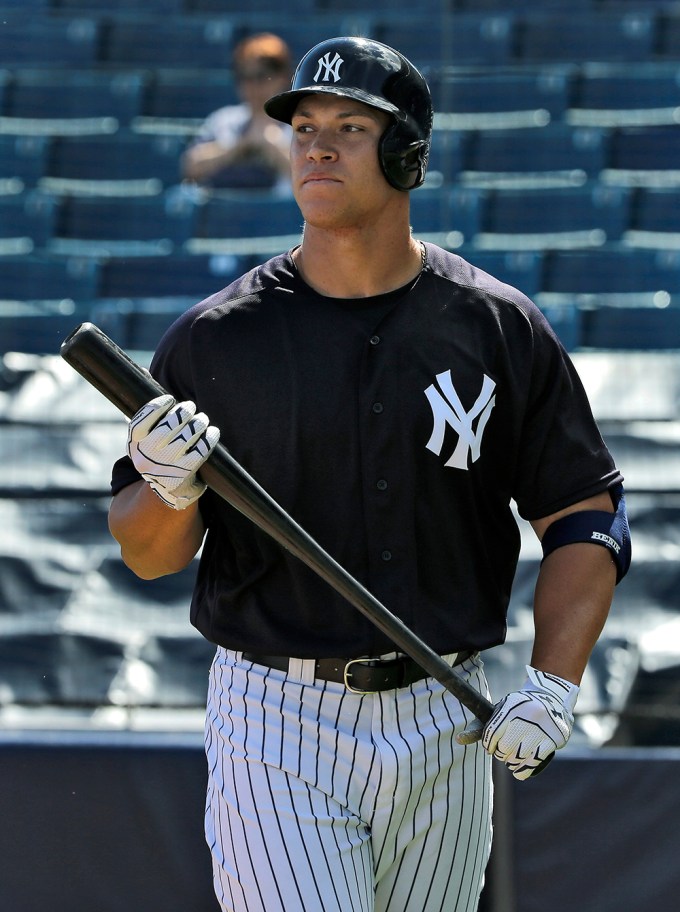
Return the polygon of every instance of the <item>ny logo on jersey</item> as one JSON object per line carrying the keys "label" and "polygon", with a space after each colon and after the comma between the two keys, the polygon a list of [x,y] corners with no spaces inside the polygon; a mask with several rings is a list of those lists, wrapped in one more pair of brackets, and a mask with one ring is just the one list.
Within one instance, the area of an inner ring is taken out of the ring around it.
{"label": "ny logo on jersey", "polygon": [[[479,458],[483,433],[495,403],[494,391],[496,384],[485,374],[481,391],[471,410],[466,412],[454,387],[450,370],[436,374],[439,390],[433,383],[424,391],[432,409],[434,421],[433,433],[425,447],[440,456],[444,441],[446,427],[450,426],[460,437],[452,455],[444,465],[467,471],[469,457],[473,463]],[[476,422],[476,431],[472,425]]]}
{"label": "ny logo on jersey", "polygon": [[327,52],[324,56],[318,59],[318,67],[314,78],[314,82],[318,82],[323,71],[323,76],[320,81],[328,82],[332,76],[334,82],[338,82],[340,78],[340,66],[345,62],[336,51],[334,58],[330,60],[330,52]]}

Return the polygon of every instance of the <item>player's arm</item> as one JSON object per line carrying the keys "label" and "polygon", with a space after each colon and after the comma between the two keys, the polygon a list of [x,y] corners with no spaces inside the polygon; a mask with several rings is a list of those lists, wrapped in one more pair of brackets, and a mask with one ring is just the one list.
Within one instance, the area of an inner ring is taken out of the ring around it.
{"label": "player's arm", "polygon": [[145,481],[139,481],[124,488],[113,497],[109,511],[109,530],[120,545],[122,560],[141,579],[153,579],[180,571],[190,563],[201,546],[205,530],[197,503],[182,511],[172,510],[160,500]]}
{"label": "player's arm", "polygon": [[146,403],[131,420],[128,433],[128,454],[143,480],[125,487],[113,497],[109,512],[109,526],[112,534],[120,544],[123,560],[139,577],[150,579],[179,571],[189,564],[201,546],[205,530],[197,501],[207,488],[197,475],[198,470],[208,457],[219,439],[219,432],[203,413],[197,413],[192,402],[176,403],[171,396],[165,395]]}
{"label": "player's arm", "polygon": [[[578,541],[554,549],[544,559],[540,568],[534,598],[534,616],[535,634],[531,663],[533,667],[558,676],[579,685],[592,650],[601,632],[609,612],[617,579],[616,566],[608,549],[590,542]],[[531,524],[539,539],[543,540],[546,532],[553,523],[569,515],[584,511],[596,511],[614,514],[614,508],[609,494],[605,492]]]}
{"label": "player's arm", "polygon": [[553,753],[566,745],[573,727],[575,707],[582,675],[609,613],[615,585],[627,571],[630,560],[630,541],[623,494],[619,489],[613,499],[607,492],[580,502],[562,511],[532,522],[532,526],[542,543],[544,555],[537,582],[534,601],[534,645],[526,680],[521,690],[510,693],[496,705],[494,713],[484,728],[473,726],[458,738],[461,743],[468,744],[480,737],[485,750],[507,765],[517,779],[525,779]]}

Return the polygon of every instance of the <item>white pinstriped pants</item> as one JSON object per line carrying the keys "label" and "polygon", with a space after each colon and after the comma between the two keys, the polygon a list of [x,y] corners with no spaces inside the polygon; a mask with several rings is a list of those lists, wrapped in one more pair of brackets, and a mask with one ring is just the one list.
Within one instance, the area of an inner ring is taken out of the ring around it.
{"label": "white pinstriped pants", "polygon": [[[460,747],[452,736],[472,718],[454,697],[431,677],[402,689],[363,695],[350,694],[343,685],[313,680],[313,661],[298,661],[299,673],[285,673],[242,661],[241,654],[219,648],[211,668],[206,726],[206,750],[209,772],[206,812],[206,837],[212,853],[215,891],[223,912],[475,912],[490,851],[492,790],[490,759],[480,746]],[[481,660],[473,657],[460,665],[456,671],[488,694]]]}

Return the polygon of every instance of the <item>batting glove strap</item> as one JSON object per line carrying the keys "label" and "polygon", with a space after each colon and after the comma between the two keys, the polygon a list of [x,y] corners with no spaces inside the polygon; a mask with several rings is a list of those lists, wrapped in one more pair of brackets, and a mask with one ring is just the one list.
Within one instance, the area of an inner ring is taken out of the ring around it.
{"label": "batting glove strap", "polygon": [[195,474],[208,457],[219,439],[219,429],[210,425],[206,414],[196,412],[195,403],[188,401],[177,403],[172,396],[166,394],[151,401],[142,407],[131,420],[128,432],[128,453],[137,470],[161,500],[173,509],[184,510],[205,492],[206,486]]}
{"label": "batting glove strap", "polygon": [[507,765],[517,780],[529,778],[535,768],[553,752],[564,747],[571,734],[574,722],[573,711],[579,691],[577,686],[557,676],[547,674],[527,665],[527,679],[522,690],[508,694],[497,706],[482,735],[482,743],[486,751]]}

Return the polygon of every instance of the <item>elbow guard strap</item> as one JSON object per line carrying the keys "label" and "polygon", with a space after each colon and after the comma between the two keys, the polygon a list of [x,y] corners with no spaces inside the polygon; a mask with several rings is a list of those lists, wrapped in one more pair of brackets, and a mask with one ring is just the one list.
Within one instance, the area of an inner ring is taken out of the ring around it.
{"label": "elbow guard strap", "polygon": [[611,493],[616,505],[616,513],[586,510],[570,513],[552,523],[546,531],[542,539],[543,559],[559,547],[578,542],[590,542],[608,548],[617,569],[617,584],[624,577],[629,568],[631,560],[631,546],[630,533],[623,491],[623,487],[619,484]]}

